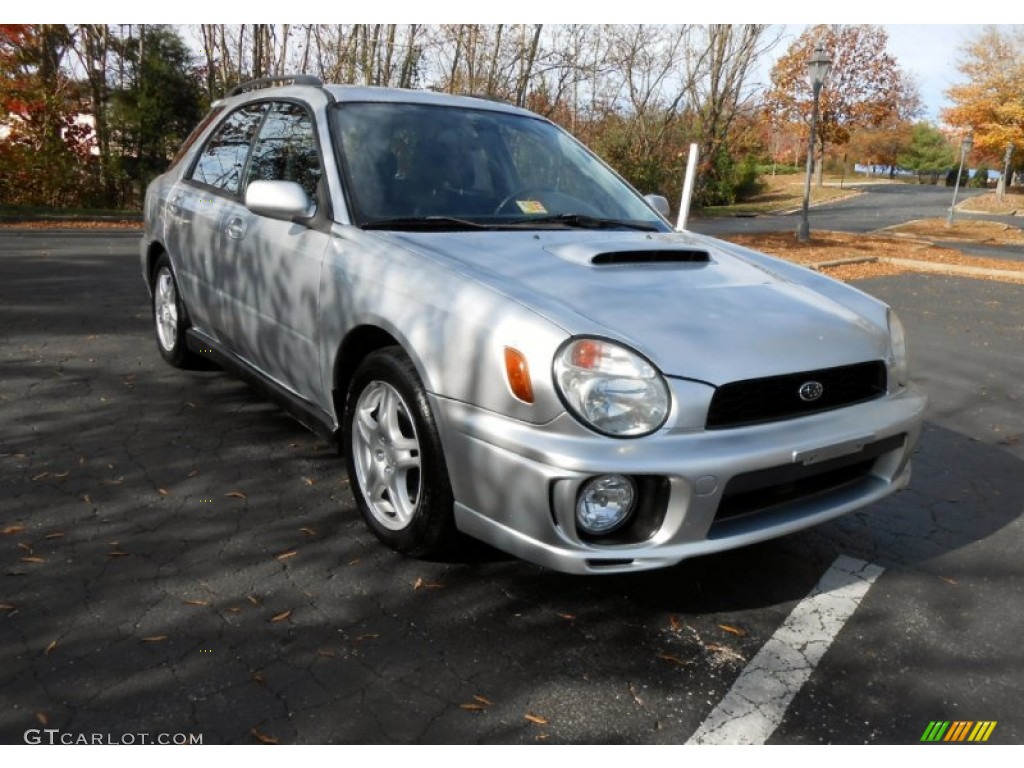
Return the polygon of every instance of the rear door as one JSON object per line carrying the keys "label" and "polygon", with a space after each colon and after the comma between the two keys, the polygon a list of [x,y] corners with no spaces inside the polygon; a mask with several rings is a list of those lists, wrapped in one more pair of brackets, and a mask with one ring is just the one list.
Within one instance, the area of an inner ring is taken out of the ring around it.
{"label": "rear door", "polygon": [[240,195],[251,146],[268,106],[264,102],[244,106],[230,113],[214,131],[206,142],[189,172],[171,191],[167,206],[175,221],[176,238],[168,244],[176,258],[179,281],[194,325],[230,348],[237,349],[237,328],[230,314],[225,311],[225,273],[230,270],[222,256],[229,246],[225,223],[241,208]]}

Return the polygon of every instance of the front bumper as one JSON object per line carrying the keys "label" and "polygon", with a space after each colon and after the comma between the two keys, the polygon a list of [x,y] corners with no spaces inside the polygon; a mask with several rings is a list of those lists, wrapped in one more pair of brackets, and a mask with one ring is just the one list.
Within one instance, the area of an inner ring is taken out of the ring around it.
{"label": "front bumper", "polygon": [[[556,570],[573,573],[627,572],[669,566],[689,557],[740,547],[816,525],[874,502],[906,486],[910,476],[909,457],[919,437],[927,398],[914,386],[880,399],[802,418],[733,429],[689,431],[666,430],[644,438],[628,440],[603,437],[586,430],[566,414],[545,425],[528,424],[451,400],[433,397],[455,497],[455,520],[460,530],[522,558]],[[575,525],[575,501],[582,482],[604,472],[654,479],[661,489],[657,524],[644,532],[642,541],[590,541],[580,536]]]}

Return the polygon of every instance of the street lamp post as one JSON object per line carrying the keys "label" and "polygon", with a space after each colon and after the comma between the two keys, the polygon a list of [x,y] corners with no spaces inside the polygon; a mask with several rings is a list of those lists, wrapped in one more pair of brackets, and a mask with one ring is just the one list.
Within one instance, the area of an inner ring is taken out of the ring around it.
{"label": "street lamp post", "polygon": [[808,63],[808,80],[813,92],[812,116],[809,136],[805,183],[801,217],[797,233],[798,242],[808,242],[810,233],[808,215],[811,183],[814,160],[814,151],[819,109],[819,98],[821,89],[830,69],[832,62],[825,53],[823,46],[819,44]]}
{"label": "street lamp post", "polygon": [[969,131],[963,139],[961,143],[959,165],[955,182],[952,201],[947,220],[946,225],[952,227],[954,224],[954,218],[956,202],[965,159],[966,155],[971,151],[973,144],[973,132]]}

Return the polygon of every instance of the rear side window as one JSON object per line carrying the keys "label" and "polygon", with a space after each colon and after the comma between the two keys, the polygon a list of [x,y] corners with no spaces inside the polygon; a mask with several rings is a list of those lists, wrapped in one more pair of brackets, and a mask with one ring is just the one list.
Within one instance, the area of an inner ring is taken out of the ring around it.
{"label": "rear side window", "polygon": [[244,106],[230,115],[216,130],[201,152],[190,178],[200,183],[221,189],[233,194],[239,191],[246,162],[252,141],[267,106],[263,103]]}
{"label": "rear side window", "polygon": [[198,125],[193,129],[172,159],[170,163],[169,168],[175,167],[187,153],[192,146],[203,133],[213,120],[219,116],[223,110],[223,106],[221,105],[212,108]]}
{"label": "rear side window", "polygon": [[263,123],[251,158],[246,184],[259,180],[281,180],[298,182],[312,199],[314,195],[321,175],[321,167],[312,119],[304,108],[294,103],[279,102],[272,106]]}

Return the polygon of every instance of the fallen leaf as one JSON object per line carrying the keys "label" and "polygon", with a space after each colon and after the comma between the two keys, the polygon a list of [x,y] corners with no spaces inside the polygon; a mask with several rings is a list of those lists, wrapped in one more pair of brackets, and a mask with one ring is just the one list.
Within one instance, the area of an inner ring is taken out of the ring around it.
{"label": "fallen leaf", "polygon": [[336,655],[335,652],[329,649],[321,649],[317,651],[318,656],[329,658],[335,658]]}
{"label": "fallen leaf", "polygon": [[308,536],[313,537],[318,536],[317,532],[313,529],[306,527],[298,529],[303,533]]}
{"label": "fallen leaf", "polygon": [[112,551],[107,553],[109,557],[126,557],[131,555],[129,553],[122,551]]}
{"label": "fallen leaf", "polygon": [[545,733],[540,734],[535,736],[535,740],[540,741],[544,741],[548,739],[549,735]]}
{"label": "fallen leaf", "polygon": [[482,696],[474,694],[472,698],[476,701],[485,705],[489,706],[493,705],[493,702]]}
{"label": "fallen leaf", "polygon": [[288,559],[297,555],[297,550],[292,550],[283,552],[275,556],[277,560],[282,561]]}
{"label": "fallen leaf", "polygon": [[379,634],[375,633],[368,633],[360,635],[355,638],[356,641],[361,641],[369,639],[374,639],[379,638]]}
{"label": "fallen leaf", "polygon": [[247,600],[254,606],[258,607],[260,604],[260,600],[256,597],[252,595],[248,595]]}
{"label": "fallen leaf", "polygon": [[0,610],[7,611],[11,611],[15,610],[15,606],[13,604],[5,603],[0,603]]}
{"label": "fallen leaf", "polygon": [[10,525],[4,528],[0,532],[5,535],[11,535],[23,532],[25,529],[24,525],[17,524],[15,525]]}
{"label": "fallen leaf", "polygon": [[636,689],[636,687],[630,682],[627,687],[634,701],[638,706],[643,707],[645,706],[643,701]]}
{"label": "fallen leaf", "polygon": [[202,606],[208,606],[209,602],[205,600],[197,599],[187,600],[183,601],[185,605]]}
{"label": "fallen leaf", "polygon": [[959,582],[953,579],[948,577],[940,576],[941,579],[945,582],[951,585],[955,585]]}
{"label": "fallen leaf", "polygon": [[532,723],[540,725],[545,725],[549,722],[543,717],[539,716],[529,713],[524,715],[525,719]]}
{"label": "fallen leaf", "polygon": [[347,565],[350,566],[358,565],[361,561],[361,560],[357,558],[348,562]]}
{"label": "fallen leaf", "polygon": [[195,468],[194,467],[187,475],[188,479],[196,476],[199,474],[199,470]]}
{"label": "fallen leaf", "polygon": [[44,655],[48,656],[56,649],[57,645],[57,641],[53,639],[49,644],[44,651]]}
{"label": "fallen leaf", "polygon": [[158,493],[163,496],[167,496],[171,495],[171,492],[167,489],[162,487],[157,489]]}
{"label": "fallen leaf", "polygon": [[292,614],[293,610],[288,610],[274,616],[270,619],[271,623],[278,623],[287,620]]}
{"label": "fallen leaf", "polygon": [[707,650],[737,661],[745,661],[745,658],[740,654],[731,648],[715,643],[710,643],[704,646]]}
{"label": "fallen leaf", "polygon": [[423,579],[418,577],[413,585],[413,589],[416,590],[421,588],[424,584],[424,583]]}
{"label": "fallen leaf", "polygon": [[303,477],[303,482],[308,486],[312,486],[316,483],[315,479],[307,477]]}
{"label": "fallen leaf", "polygon": [[90,496],[88,493],[84,493],[81,498],[84,502],[91,505],[92,501]]}
{"label": "fallen leaf", "polygon": [[675,615],[671,615],[669,621],[670,629],[674,632],[680,632],[682,628],[682,624]]}
{"label": "fallen leaf", "polygon": [[256,682],[261,685],[265,686],[266,684],[265,678],[259,673],[253,672],[251,678]]}
{"label": "fallen leaf", "polygon": [[225,493],[225,497],[230,498],[236,498],[242,500],[247,500],[247,496],[244,492],[238,491],[233,491],[226,494]]}
{"label": "fallen leaf", "polygon": [[35,716],[37,720],[40,724],[45,726],[49,724],[49,719],[45,712],[36,712]]}
{"label": "fallen leaf", "polygon": [[44,558],[37,556],[27,556],[19,559],[23,562],[30,563],[41,563],[45,562]]}
{"label": "fallen leaf", "polygon": [[232,613],[241,613],[243,609],[236,607],[230,607],[225,610]]}
{"label": "fallen leaf", "polygon": [[557,615],[561,618],[571,621],[576,619],[577,617],[576,615],[568,613],[558,613]]}
{"label": "fallen leaf", "polygon": [[262,733],[255,728],[251,728],[251,733],[256,739],[262,743],[275,745],[280,743],[278,739]]}
{"label": "fallen leaf", "polygon": [[24,542],[19,542],[18,547],[24,551],[28,552],[30,555],[33,554],[33,550],[31,546]]}
{"label": "fallen leaf", "polygon": [[62,479],[67,477],[71,474],[70,473],[69,471],[63,471],[65,472],[53,474],[55,478]]}
{"label": "fallen leaf", "polygon": [[33,477],[32,476],[32,481],[37,481],[44,478],[50,474],[49,471],[45,471]]}
{"label": "fallen leaf", "polygon": [[167,639],[168,635],[157,635],[153,636],[149,636],[143,637],[141,639],[142,642],[150,643],[154,643],[161,642]]}
{"label": "fallen leaf", "polygon": [[686,666],[691,664],[692,662],[684,660],[674,655],[666,653],[658,653],[657,658],[673,663],[680,666]]}
{"label": "fallen leaf", "polygon": [[44,538],[49,540],[61,538],[61,537],[65,536],[65,533],[60,531],[57,531],[46,534]]}
{"label": "fallen leaf", "polygon": [[471,703],[466,703],[460,704],[460,708],[464,710],[473,711],[482,711],[487,709],[487,706],[480,703],[475,702]]}
{"label": "fallen leaf", "polygon": [[742,637],[747,636],[747,631],[730,625],[722,624],[718,624],[717,626],[724,631],[737,636]]}

